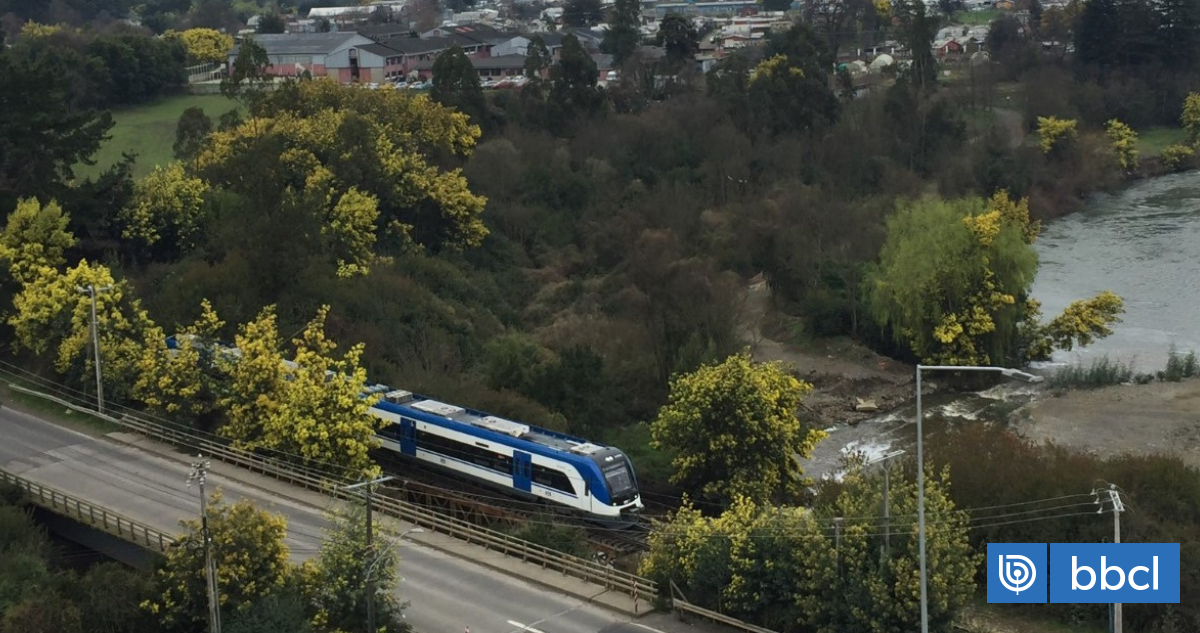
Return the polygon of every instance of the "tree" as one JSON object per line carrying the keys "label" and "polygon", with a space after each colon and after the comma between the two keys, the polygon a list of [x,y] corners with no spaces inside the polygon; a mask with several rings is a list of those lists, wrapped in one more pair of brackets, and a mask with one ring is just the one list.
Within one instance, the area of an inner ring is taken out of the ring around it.
{"label": "tree", "polygon": [[221,80],[220,91],[223,96],[247,103],[253,102],[259,95],[263,83],[271,79],[266,70],[271,64],[265,49],[250,37],[246,37],[238,46],[238,52],[230,69],[229,75]]}
{"label": "tree", "polygon": [[207,28],[192,28],[181,32],[169,31],[163,34],[163,39],[180,41],[185,49],[189,63],[195,64],[214,63],[222,63],[227,61],[229,53],[233,47],[234,42],[232,37],[215,29]]}
{"label": "tree", "polygon": [[597,87],[598,69],[594,61],[574,35],[569,34],[564,36],[558,62],[550,68],[551,88],[549,97],[556,119],[552,124],[560,132],[564,130],[574,121],[581,118],[589,118],[599,113],[605,105],[604,93]]}
{"label": "tree", "polygon": [[1200,146],[1200,93],[1191,92],[1187,95],[1183,106],[1181,118],[1181,123],[1188,136],[1189,142],[1194,146]]}
{"label": "tree", "polygon": [[759,502],[789,498],[799,492],[803,473],[795,457],[807,457],[817,442],[825,436],[822,431],[805,427],[795,415],[802,398],[812,387],[791,376],[783,365],[776,363],[753,363],[748,354],[737,354],[718,364],[704,365],[693,373],[677,376],[671,380],[669,402],[661,408],[651,428],[655,447],[675,451],[673,482],[727,504],[740,496]]}
{"label": "tree", "polygon": [[564,27],[585,28],[595,25],[602,20],[602,6],[600,0],[569,0],[564,4],[562,19]]}
{"label": "tree", "polygon": [[175,158],[179,160],[190,160],[198,154],[208,136],[213,130],[213,125],[211,120],[200,107],[191,106],[182,113],[177,123],[175,141],[172,148]]}
{"label": "tree", "polygon": [[280,34],[285,32],[286,28],[286,23],[282,14],[277,11],[272,11],[261,15],[257,28],[257,33],[264,34]]}
{"label": "tree", "polygon": [[1116,45],[1120,38],[1120,23],[1115,0],[1088,0],[1083,3],[1083,8],[1074,31],[1075,62],[1082,67],[1094,66],[1103,72],[1117,61],[1118,49]]}
{"label": "tree", "polygon": [[404,606],[395,599],[395,590],[398,585],[398,548],[390,541],[397,536],[385,523],[375,523],[374,545],[371,560],[366,560],[365,505],[351,504],[329,514],[331,525],[325,532],[325,537],[316,560],[306,565],[306,578],[310,596],[317,610],[316,620],[331,630],[357,631],[366,618],[365,589],[368,572],[376,590],[376,621],[380,628],[390,633],[403,633],[409,630],[401,615]]}
{"label": "tree", "polygon": [[155,410],[173,417],[183,415],[195,420],[207,420],[216,412],[223,389],[222,380],[229,369],[215,350],[219,332],[224,325],[208,301],[204,300],[201,305],[201,314],[196,322],[176,333],[177,350],[172,351],[167,349],[165,333],[158,327],[148,328],[143,352],[139,360],[138,378],[133,389],[133,396]]}
{"label": "tree", "polygon": [[0,258],[8,268],[12,279],[19,284],[29,283],[38,277],[42,268],[57,268],[65,263],[64,252],[76,245],[76,239],[68,228],[70,219],[54,200],[42,206],[35,198],[19,200],[14,211],[8,215],[6,228],[0,236]]}
{"label": "tree", "polygon": [[71,601],[55,592],[40,592],[35,596],[31,596],[1,612],[0,630],[16,632],[57,633],[83,633],[82,616],[79,610]]}
{"label": "tree", "polygon": [[1058,155],[1064,152],[1066,147],[1077,137],[1077,121],[1069,119],[1060,119],[1056,117],[1039,117],[1037,118],[1038,126],[1039,147],[1045,155],[1057,150]]}
{"label": "tree", "polygon": [[[219,490],[211,494],[207,519],[213,561],[216,568],[223,617],[228,618],[250,611],[256,602],[283,591],[294,578],[294,571],[289,562],[289,549],[285,542],[287,523],[286,518],[256,508],[250,501],[243,499],[231,505],[224,502]],[[190,519],[180,523],[188,532],[168,551],[165,562],[155,573],[155,595],[141,605],[156,616],[166,632],[203,630],[207,620],[207,604],[203,540],[200,520]]]}
{"label": "tree", "polygon": [[87,629],[88,633],[143,633],[154,630],[152,619],[140,606],[141,601],[151,595],[152,578],[143,571],[131,569],[119,563],[106,562],[90,567],[72,586],[72,597],[78,609],[88,623]]}
{"label": "tree", "polygon": [[1022,364],[1047,357],[1053,346],[1066,340],[1065,331],[1086,341],[1106,335],[1106,326],[1116,321],[1122,309],[1120,299],[1107,293],[1079,306],[1078,317],[1062,324],[1064,334],[1053,337],[1039,323],[1039,305],[1028,296],[1038,265],[1032,246],[1040,227],[1029,220],[1027,200],[1012,201],[1003,190],[987,201],[971,198],[946,201],[929,197],[901,204],[887,224],[887,237],[878,266],[869,277],[868,304],[874,319],[912,358],[931,364],[964,365]]}
{"label": "tree", "polygon": [[72,60],[69,56],[32,53],[20,56],[18,47],[0,53],[0,208],[12,208],[17,198],[34,195],[55,196],[63,186],[74,178],[74,168],[80,164],[92,164],[91,159],[113,125],[111,114],[94,109],[76,90],[72,68],[85,65],[82,60]]}
{"label": "tree", "polygon": [[614,67],[623,67],[626,61],[630,59],[640,44],[640,19],[641,5],[640,0],[616,0],[613,10],[611,23],[605,31],[600,47],[603,52],[612,55]]}
{"label": "tree", "polygon": [[673,69],[680,69],[688,62],[693,60],[698,48],[698,34],[686,17],[673,13],[665,16],[661,22],[656,37],[656,46],[664,48],[669,66]]}
{"label": "tree", "polygon": [[240,326],[234,343],[240,354],[229,370],[229,385],[221,401],[221,407],[227,411],[227,422],[219,428],[220,434],[233,440],[235,448],[251,449],[266,444],[265,432],[266,420],[283,406],[285,376],[274,307],[270,306],[263,309],[255,320]]}
{"label": "tree", "polygon": [[[289,266],[305,267],[307,253],[325,254],[349,275],[365,271],[376,259],[371,236],[391,249],[378,257],[392,256],[415,246],[437,249],[460,249],[478,246],[488,231],[481,218],[486,199],[471,193],[461,170],[442,167],[455,158],[469,155],[480,133],[465,116],[422,97],[389,90],[371,91],[316,81],[291,83],[262,96],[247,119],[233,129],[215,132],[196,159],[197,174],[213,187],[236,195],[248,205],[251,216],[244,225],[268,233],[256,239],[271,239],[285,222],[289,242],[302,252],[298,261],[278,261],[278,253],[250,255],[277,289],[296,282]],[[248,241],[245,248],[255,252],[256,245]]]}
{"label": "tree", "polygon": [[169,259],[194,249],[202,235],[202,210],[205,196],[210,188],[203,180],[188,175],[179,161],[164,166],[157,166],[146,176],[135,185],[134,195],[128,206],[121,211],[124,228],[122,234],[124,238],[134,241],[145,249],[160,245],[156,251]]}
{"label": "tree", "polygon": [[921,0],[894,0],[891,4],[895,22],[899,25],[899,39],[905,48],[913,52],[909,71],[913,84],[922,92],[936,88],[937,65],[932,50],[932,44],[938,28],[938,21],[927,15],[926,4]]}
{"label": "tree", "polygon": [[[916,536],[916,489],[911,480],[893,477],[889,500],[891,513],[890,530],[880,519],[882,482],[855,469],[848,473],[829,498],[813,508],[763,506],[741,497],[719,516],[706,517],[688,502],[649,536],[649,551],[639,571],[666,588],[673,581],[692,602],[776,631],[797,630],[798,624],[817,633],[848,631],[905,631],[919,629],[919,548]],[[973,593],[975,572],[979,562],[968,541],[968,517],[956,509],[948,494],[948,472],[926,478],[926,509],[931,518],[927,523],[928,580],[931,630],[945,630]]]}
{"label": "tree", "polygon": [[460,47],[453,46],[438,55],[433,66],[433,82],[429,97],[443,106],[456,109],[469,116],[478,124],[485,121],[486,107],[478,72]]}
{"label": "tree", "polygon": [[324,329],[329,307],[324,305],[295,342],[296,350],[294,364],[283,387],[280,405],[263,418],[263,446],[301,457],[318,465],[334,465],[356,475],[368,475],[378,470],[368,452],[379,446],[375,433],[388,423],[368,412],[381,394],[363,396],[362,390],[367,381],[366,370],[359,364],[365,347],[361,344],[351,347],[340,360],[331,356],[337,345],[325,337]]}
{"label": "tree", "polygon": [[1116,119],[1112,119],[1106,123],[1106,134],[1111,142],[1114,151],[1122,168],[1127,171],[1136,170],[1138,166],[1137,133],[1126,124]]}
{"label": "tree", "polygon": [[103,378],[107,393],[116,400],[126,394],[136,380],[137,361],[146,331],[152,324],[127,281],[116,281],[107,267],[91,264],[85,260],[63,272],[43,266],[14,299],[14,312],[7,320],[14,329],[15,347],[27,349],[40,355],[53,350],[55,369],[76,379],[89,379],[94,369],[91,347],[92,306],[90,297],[77,289],[91,285],[110,288],[96,294],[96,311],[101,350]]}
{"label": "tree", "polygon": [[542,37],[536,34],[531,37],[524,66],[524,75],[532,80],[539,81],[545,79],[545,74],[553,64],[553,58]]}
{"label": "tree", "polygon": [[171,88],[186,84],[187,78],[185,71],[186,52],[182,42],[162,40],[138,35],[105,35],[92,40],[87,46],[87,54],[102,61],[105,69],[107,102],[111,104],[130,104],[143,102],[159,95]]}

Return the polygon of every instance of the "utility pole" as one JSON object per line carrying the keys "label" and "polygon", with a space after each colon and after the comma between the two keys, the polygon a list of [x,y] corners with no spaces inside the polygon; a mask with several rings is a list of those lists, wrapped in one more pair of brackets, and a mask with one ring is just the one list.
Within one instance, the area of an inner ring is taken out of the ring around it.
{"label": "utility pole", "polygon": [[395,478],[391,476],[386,476],[380,478],[347,486],[343,490],[351,490],[361,487],[365,487],[366,520],[365,536],[364,575],[364,585],[367,616],[367,633],[376,633],[375,618],[375,584],[371,568],[374,561],[373,540],[372,499],[374,486]]}
{"label": "utility pole", "polygon": [[90,297],[91,305],[91,331],[94,347],[94,360],[96,379],[98,412],[104,413],[104,404],[101,365],[101,358],[98,334],[97,309],[96,302],[96,293],[100,291],[107,291],[111,289],[111,285],[97,287],[92,283],[85,287],[76,285],[76,290],[81,293],[86,294]]}
{"label": "utility pole", "polygon": [[195,462],[192,463],[192,469],[188,479],[188,488],[193,480],[198,481],[200,494],[200,504],[202,524],[202,538],[205,556],[205,569],[209,608],[210,629],[211,633],[221,633],[218,579],[212,554],[212,539],[208,524],[205,488],[206,477],[211,463],[198,454]]}
{"label": "utility pole", "polygon": [[[1124,511],[1123,505],[1115,485],[1111,484],[1107,492],[1113,505],[1114,543],[1118,544],[1121,543],[1120,529],[1120,513]],[[1122,633],[1123,621],[1122,603],[1114,603],[1112,606],[1112,633]]]}
{"label": "utility pole", "polygon": [[865,463],[865,465],[870,465],[881,462],[883,473],[882,508],[882,513],[884,525],[884,543],[881,547],[881,560],[886,559],[890,551],[890,518],[889,495],[890,473],[891,460],[905,454],[904,450],[898,450],[875,458]]}

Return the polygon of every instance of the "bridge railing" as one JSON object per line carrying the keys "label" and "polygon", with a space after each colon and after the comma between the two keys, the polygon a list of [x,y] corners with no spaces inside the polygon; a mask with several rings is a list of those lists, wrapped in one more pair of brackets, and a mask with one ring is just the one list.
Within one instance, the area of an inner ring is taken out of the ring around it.
{"label": "bridge railing", "polygon": [[[385,513],[407,522],[466,541],[578,579],[629,595],[634,598],[635,613],[643,600],[649,603],[659,592],[654,581],[587,559],[571,555],[494,530],[477,526],[461,519],[441,515],[405,501],[376,495],[373,506]],[[355,499],[355,493],[342,489],[350,481],[333,478],[330,474],[247,451],[201,436],[191,431],[172,427],[129,415],[111,416],[53,395],[11,384],[11,389],[55,402],[77,411],[100,418],[153,440],[202,453],[206,456],[340,499]]]}
{"label": "bridge railing", "polygon": [[0,469],[0,481],[18,487],[25,492],[32,503],[127,541],[160,553],[165,552],[176,540],[175,536],[150,527],[96,505]]}

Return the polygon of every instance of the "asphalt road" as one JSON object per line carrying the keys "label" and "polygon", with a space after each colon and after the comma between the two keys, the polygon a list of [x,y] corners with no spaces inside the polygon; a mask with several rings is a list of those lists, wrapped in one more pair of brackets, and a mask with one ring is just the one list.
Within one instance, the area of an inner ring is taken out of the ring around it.
{"label": "asphalt road", "polygon": [[[663,614],[651,614],[634,622],[624,616],[588,604],[576,598],[551,591],[406,540],[400,546],[400,572],[404,580],[396,590],[401,599],[410,602],[405,614],[418,633],[493,633],[644,633],[696,630]],[[198,490],[187,486],[188,465],[58,426],[7,407],[0,408],[0,466],[11,472],[110,509],[163,531],[178,531],[180,520],[198,515]],[[297,503],[210,473],[207,486],[219,486],[229,502],[243,497],[268,510],[286,515],[288,522],[288,543],[298,561],[316,555],[327,522],[319,508]]]}

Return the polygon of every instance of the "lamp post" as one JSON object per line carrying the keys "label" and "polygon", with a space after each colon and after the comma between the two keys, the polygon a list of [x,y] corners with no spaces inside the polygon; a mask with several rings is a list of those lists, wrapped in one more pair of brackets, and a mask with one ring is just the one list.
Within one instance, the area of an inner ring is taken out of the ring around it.
{"label": "lamp post", "polygon": [[[373,574],[377,567],[384,558],[385,551],[381,551],[370,564],[367,570],[367,577],[374,577]],[[396,542],[399,541],[410,534],[415,534],[424,533],[424,529],[419,527],[415,527],[407,530],[399,535],[392,541],[397,547],[401,544]]]}
{"label": "lamp post", "polygon": [[918,519],[920,594],[921,618],[921,633],[929,633],[927,581],[924,478],[923,442],[922,371],[967,371],[999,373],[1006,377],[1030,383],[1041,383],[1044,378],[1015,369],[991,366],[959,366],[917,365],[915,370],[916,392],[917,455]]}
{"label": "lamp post", "polygon": [[366,545],[365,594],[367,613],[367,622],[368,626],[367,633],[376,633],[374,604],[375,596],[373,579],[371,575],[373,554],[372,498],[374,487],[379,484],[395,479],[392,475],[350,485],[343,488],[345,490],[352,490],[365,486],[366,524]]}
{"label": "lamp post", "polygon": [[103,414],[103,391],[101,373],[101,363],[98,333],[96,298],[96,293],[110,290],[113,286],[107,285],[98,287],[93,284],[85,286],[76,286],[77,291],[90,297],[91,303],[91,327],[94,346],[94,353],[97,393],[98,412]]}

